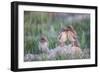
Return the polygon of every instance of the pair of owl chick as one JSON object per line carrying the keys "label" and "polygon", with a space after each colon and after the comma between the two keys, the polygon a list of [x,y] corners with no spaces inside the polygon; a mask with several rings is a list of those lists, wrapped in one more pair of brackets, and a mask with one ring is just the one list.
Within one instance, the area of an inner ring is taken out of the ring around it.
{"label": "pair of owl chick", "polygon": [[68,26],[64,28],[63,28],[59,34],[58,38],[59,42],[59,44],[62,48],[64,46],[66,41],[69,40],[71,44],[70,49],[72,53],[77,54],[75,53],[79,54],[83,53],[82,52],[80,48],[80,45],[78,39],[77,34],[73,27],[72,26]]}
{"label": "pair of owl chick", "polygon": [[[77,34],[75,30],[74,30],[72,26],[67,26],[67,27],[62,29],[59,34],[58,37],[59,44],[62,48],[64,46],[66,41],[69,40],[70,41],[72,46],[70,47],[73,48],[74,51],[79,51],[80,50],[79,45],[79,43],[77,39]],[[48,49],[49,44],[48,40],[46,36],[42,35],[39,41],[39,50],[40,50],[45,53],[48,53],[49,49],[49,47]]]}
{"label": "pair of owl chick", "polygon": [[58,36],[58,39],[60,46],[64,46],[66,41],[69,40],[71,42],[72,46],[76,46],[79,47],[79,43],[77,38],[77,34],[75,30],[74,30],[72,26],[68,26],[64,28],[60,31],[60,32]]}

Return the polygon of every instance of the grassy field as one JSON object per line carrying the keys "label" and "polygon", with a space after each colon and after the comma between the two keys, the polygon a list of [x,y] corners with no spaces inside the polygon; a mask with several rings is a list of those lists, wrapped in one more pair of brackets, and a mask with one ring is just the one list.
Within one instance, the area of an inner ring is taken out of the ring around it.
{"label": "grassy field", "polygon": [[[62,28],[66,26],[71,25],[73,26],[77,33],[78,38],[80,45],[80,47],[83,53],[82,52],[82,56],[81,59],[88,58],[90,58],[90,15],[88,14],[83,14],[67,13],[62,13],[46,12],[36,12],[28,11],[24,11],[24,55],[31,54],[39,54],[37,55],[42,54],[39,51],[38,46],[40,35],[43,34],[47,36],[49,44],[49,49],[51,49],[51,50],[57,47],[58,45],[58,39],[57,41],[58,34],[61,29]],[[69,57],[65,58],[64,56],[59,56],[55,59],[57,60],[70,59],[72,59],[70,55],[66,55]],[[46,57],[45,53],[44,55],[43,53],[43,57]]]}

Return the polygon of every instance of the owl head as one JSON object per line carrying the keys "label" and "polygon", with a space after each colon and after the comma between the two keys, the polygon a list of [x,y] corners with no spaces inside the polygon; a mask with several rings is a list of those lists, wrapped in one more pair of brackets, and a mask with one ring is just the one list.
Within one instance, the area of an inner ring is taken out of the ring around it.
{"label": "owl head", "polygon": [[76,31],[74,29],[72,25],[68,25],[70,26],[67,26],[67,31],[70,31],[76,35]]}
{"label": "owl head", "polygon": [[46,36],[45,35],[41,35],[40,40],[40,42],[44,42],[43,43],[48,41]]}

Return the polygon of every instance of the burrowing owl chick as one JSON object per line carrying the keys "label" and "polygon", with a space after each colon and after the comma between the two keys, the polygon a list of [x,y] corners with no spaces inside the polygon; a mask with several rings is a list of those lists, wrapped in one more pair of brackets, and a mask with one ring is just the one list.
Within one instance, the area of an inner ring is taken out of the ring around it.
{"label": "burrowing owl chick", "polygon": [[48,48],[48,42],[47,37],[42,35],[40,38],[39,43],[39,50],[43,53],[48,53],[49,49]]}
{"label": "burrowing owl chick", "polygon": [[75,41],[77,38],[77,34],[75,30],[74,30],[72,26],[68,26],[67,29],[67,36],[69,40],[71,43]]}
{"label": "burrowing owl chick", "polygon": [[63,28],[60,32],[58,36],[58,39],[60,46],[64,46],[64,45],[67,40],[67,32],[66,34],[67,30],[66,28]]}

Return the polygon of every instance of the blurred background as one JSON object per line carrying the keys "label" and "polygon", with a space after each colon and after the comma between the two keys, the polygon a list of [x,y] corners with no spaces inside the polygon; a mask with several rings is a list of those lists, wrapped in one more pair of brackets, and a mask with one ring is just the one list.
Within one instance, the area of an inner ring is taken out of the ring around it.
{"label": "blurred background", "polygon": [[40,12],[36,11],[24,11],[24,54],[30,53],[34,54],[38,54],[39,53],[38,50],[38,45],[39,39],[41,34],[45,34],[47,36],[49,43],[49,49],[51,49],[55,48],[58,44],[58,42],[57,37],[60,30],[64,27],[70,25],[72,25],[75,30],[76,30],[78,37],[78,38],[80,45],[81,49],[86,49],[90,50],[90,14],[83,13],[79,14],[81,13],[68,13],[52,12],[42,12],[38,11]]}

